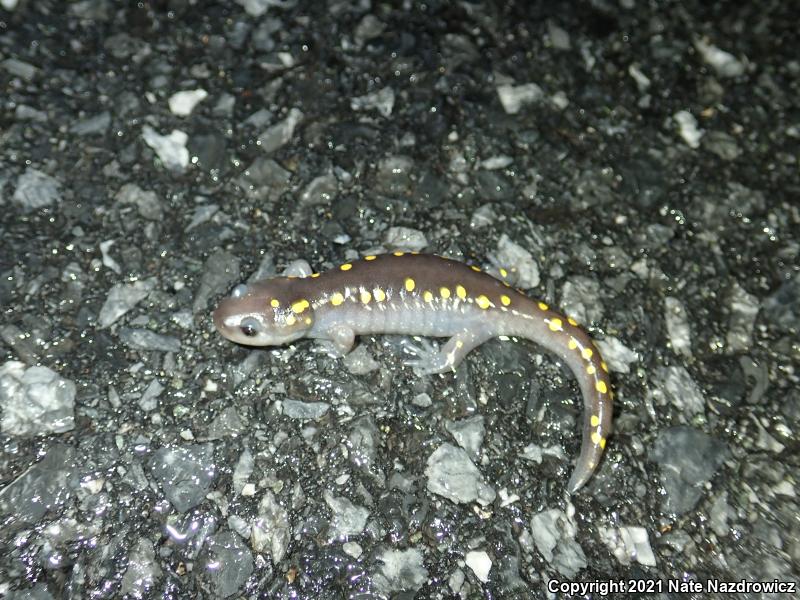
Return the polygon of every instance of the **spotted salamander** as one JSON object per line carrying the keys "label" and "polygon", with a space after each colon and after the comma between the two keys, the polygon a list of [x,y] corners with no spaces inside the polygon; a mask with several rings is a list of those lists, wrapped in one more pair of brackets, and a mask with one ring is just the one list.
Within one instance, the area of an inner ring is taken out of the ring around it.
{"label": "spotted salamander", "polygon": [[356,335],[386,333],[450,338],[438,351],[421,350],[409,364],[419,372],[431,374],[453,370],[473,348],[495,336],[516,336],[532,340],[560,357],[570,368],[579,382],[585,409],[581,452],[575,469],[568,483],[568,492],[573,493],[586,483],[600,460],[611,428],[613,399],[607,366],[593,342],[573,319],[559,315],[542,302],[531,299],[504,282],[463,263],[432,255],[396,252],[346,263],[324,273],[312,273],[307,263],[298,260],[282,276],[236,287],[230,297],[224,298],[212,315],[216,328],[227,339],[244,345],[265,346],[285,344],[301,338],[328,340],[343,355],[351,349]]}

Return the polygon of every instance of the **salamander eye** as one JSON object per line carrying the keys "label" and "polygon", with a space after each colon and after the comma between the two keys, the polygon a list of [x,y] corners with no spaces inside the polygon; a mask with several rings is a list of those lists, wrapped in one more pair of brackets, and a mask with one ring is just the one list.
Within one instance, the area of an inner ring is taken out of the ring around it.
{"label": "salamander eye", "polygon": [[246,294],[248,290],[248,286],[245,284],[239,284],[232,290],[231,295],[232,298],[238,298],[242,297]]}
{"label": "salamander eye", "polygon": [[260,324],[256,319],[252,318],[246,318],[242,320],[239,326],[241,333],[247,337],[255,337],[258,333],[260,328]]}

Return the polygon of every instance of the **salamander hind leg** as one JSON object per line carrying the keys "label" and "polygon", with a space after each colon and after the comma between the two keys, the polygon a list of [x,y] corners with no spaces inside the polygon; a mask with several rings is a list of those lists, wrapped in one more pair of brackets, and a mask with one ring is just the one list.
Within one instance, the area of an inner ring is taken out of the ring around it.
{"label": "salamander hind leg", "polygon": [[437,374],[455,370],[468,353],[473,349],[489,339],[491,335],[481,331],[464,330],[455,334],[439,349],[427,342],[422,342],[420,346],[409,345],[416,357],[404,363],[412,368],[420,375]]}

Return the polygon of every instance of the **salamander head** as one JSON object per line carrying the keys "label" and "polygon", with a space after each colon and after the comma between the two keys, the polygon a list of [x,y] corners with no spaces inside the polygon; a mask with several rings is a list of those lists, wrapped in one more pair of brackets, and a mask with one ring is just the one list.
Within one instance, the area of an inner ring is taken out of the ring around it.
{"label": "salamander head", "polygon": [[292,279],[281,277],[246,285],[242,284],[236,286],[229,297],[223,299],[213,313],[213,319],[216,329],[226,338],[236,343],[253,346],[268,346],[285,344],[305,336],[314,323],[313,309],[307,300],[293,293],[294,283]]}

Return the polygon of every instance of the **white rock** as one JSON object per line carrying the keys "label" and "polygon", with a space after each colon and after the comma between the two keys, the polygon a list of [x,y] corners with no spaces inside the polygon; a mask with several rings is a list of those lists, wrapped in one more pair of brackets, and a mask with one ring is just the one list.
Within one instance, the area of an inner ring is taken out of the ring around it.
{"label": "white rock", "polygon": [[424,566],[422,552],[416,548],[410,548],[406,550],[385,550],[377,559],[383,563],[379,573],[374,576],[374,581],[379,590],[386,594],[403,591],[417,591],[427,581],[428,571]]}
{"label": "white rock", "polygon": [[525,105],[540,101],[544,97],[544,93],[540,86],[534,83],[530,83],[517,86],[509,85],[502,85],[497,87],[497,92],[501,103],[504,109],[507,114],[517,114],[521,109]]}
{"label": "white rock", "polygon": [[642,527],[628,526],[617,529],[611,528],[601,528],[600,533],[601,538],[622,565],[629,565],[634,561],[645,566],[652,567],[656,566],[656,560],[650,545],[647,530]]}
{"label": "white rock", "polygon": [[688,146],[694,149],[699,147],[700,141],[704,134],[702,130],[698,128],[698,123],[695,117],[689,111],[683,110],[673,114],[673,120],[677,123],[679,130],[679,134]]}
{"label": "white rock", "polygon": [[145,143],[153,149],[161,161],[168,170],[178,172],[182,172],[189,164],[190,158],[188,149],[186,147],[188,140],[188,135],[184,132],[180,130],[174,130],[168,135],[161,135],[148,125],[145,125],[142,130],[142,135]]}
{"label": "white rock", "polygon": [[116,284],[109,292],[97,318],[97,323],[101,330],[111,325],[140,302],[146,298],[155,285],[155,278],[151,278],[143,281],[136,281],[130,284],[120,283]]}
{"label": "white rock", "polygon": [[336,497],[327,490],[324,494],[325,501],[332,511],[332,517],[330,525],[329,536],[330,540],[342,539],[361,534],[366,526],[366,523],[369,516],[369,512],[366,508],[356,505],[345,497]]}
{"label": "white rock", "polygon": [[44,366],[35,366],[27,368],[21,361],[9,361],[0,366],[0,407],[2,407],[2,421],[0,421],[0,430],[7,435],[24,437],[66,432],[74,429],[74,401],[76,393],[76,386],[72,381],[62,378],[58,373]]}
{"label": "white rock", "polygon": [[292,108],[284,120],[278,122],[265,130],[258,138],[258,143],[265,152],[271,153],[282,147],[292,139],[296,126],[301,122],[304,117],[303,112],[296,108]]}
{"label": "white rock", "polygon": [[688,357],[692,355],[691,348],[691,332],[687,312],[682,302],[676,298],[669,296],[665,298],[665,321],[668,334],[673,350],[678,354],[683,355]]}
{"label": "white rock", "polygon": [[357,559],[362,555],[363,551],[362,547],[358,543],[354,542],[345,542],[342,546],[343,551],[350,556]]}
{"label": "white rock", "polygon": [[288,548],[291,537],[291,524],[288,513],[277,501],[272,492],[267,491],[259,504],[257,517],[251,522],[251,542],[253,549],[257,552],[269,552],[275,565],[282,560]]}
{"label": "white rock", "polygon": [[492,566],[492,562],[488,554],[484,551],[471,551],[466,554],[465,561],[466,565],[471,569],[479,580],[484,583],[489,582],[489,573]]}
{"label": "white rock", "polygon": [[387,86],[380,90],[360,97],[355,97],[351,99],[351,109],[355,111],[360,111],[374,109],[385,118],[391,115],[395,101],[395,92],[391,87]]}
{"label": "white rock", "polygon": [[711,66],[720,77],[736,77],[745,73],[745,65],[731,54],[709,43],[702,39],[698,39],[694,44],[704,61]]}
{"label": "white rock", "polygon": [[236,2],[242,6],[247,14],[253,17],[259,17],[266,13],[271,6],[280,6],[287,0],[236,0]]}
{"label": "white rock", "polygon": [[24,173],[18,177],[16,189],[11,199],[27,210],[35,210],[61,201],[62,197],[60,190],[61,185],[59,181],[47,174],[32,167],[28,167]]}
{"label": "white rock", "polygon": [[476,501],[483,506],[487,506],[493,502],[496,496],[495,490],[484,482],[482,475],[470,458],[466,451],[450,444],[443,444],[428,457],[425,473],[427,477],[427,489],[431,492],[444,497],[456,503],[468,503]]}
{"label": "white rock", "polygon": [[170,111],[177,116],[186,116],[190,115],[198,103],[205,99],[209,94],[203,89],[197,89],[193,90],[181,91],[172,95],[168,100]]}
{"label": "white rock", "polygon": [[613,336],[606,336],[603,340],[594,340],[607,364],[611,371],[626,374],[630,372],[630,365],[640,359],[638,353],[630,349],[626,346],[617,338]]}
{"label": "white rock", "polygon": [[651,81],[639,68],[636,64],[631,64],[628,68],[628,73],[634,80],[637,85],[638,90],[643,93],[647,91],[651,85]]}
{"label": "white rock", "polygon": [[512,241],[506,234],[502,234],[497,246],[496,260],[498,265],[508,268],[512,267],[517,269],[517,286],[521,288],[532,288],[538,286],[540,279],[540,274],[538,265],[530,252],[520,245]]}
{"label": "white rock", "polygon": [[389,228],[384,235],[385,245],[391,249],[395,249],[411,251],[421,251],[429,244],[424,234],[420,230],[398,226]]}

